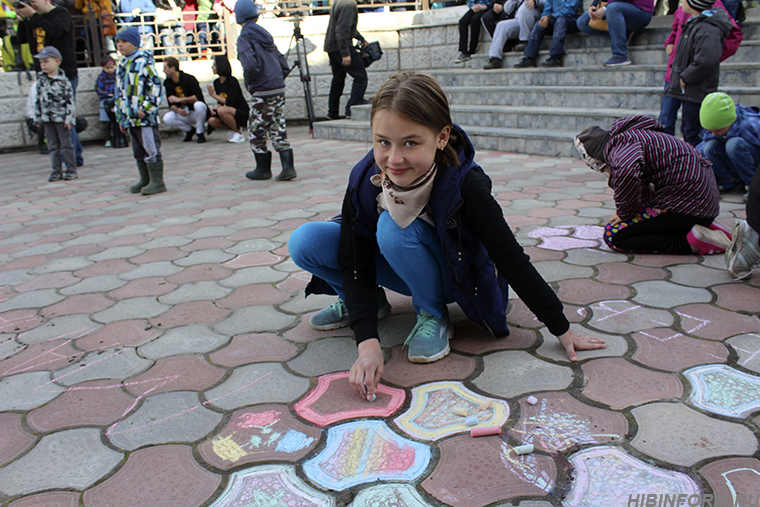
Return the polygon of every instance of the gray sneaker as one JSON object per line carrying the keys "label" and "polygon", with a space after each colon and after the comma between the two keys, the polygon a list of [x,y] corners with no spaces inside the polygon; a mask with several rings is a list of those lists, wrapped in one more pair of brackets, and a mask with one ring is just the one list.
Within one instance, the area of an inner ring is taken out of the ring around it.
{"label": "gray sneaker", "polygon": [[[312,326],[318,330],[329,330],[341,328],[349,325],[349,316],[347,308],[343,300],[339,298],[336,302],[312,315],[309,321]],[[380,290],[377,297],[378,307],[378,319],[382,319],[390,315],[392,308],[390,304],[387,300],[384,291]]]}
{"label": "gray sneaker", "polygon": [[456,64],[464,63],[465,62],[471,60],[471,56],[469,54],[462,52],[460,52],[458,57],[457,58],[454,62]]}
{"label": "gray sneaker", "polygon": [[418,363],[429,363],[444,358],[450,351],[449,340],[453,337],[454,331],[449,318],[448,312],[444,311],[442,318],[437,318],[422,309],[417,316],[417,323],[404,343],[408,346],[408,357],[411,362]]}
{"label": "gray sneaker", "polygon": [[483,67],[483,69],[488,70],[502,68],[502,59],[501,59],[494,57],[489,57],[486,61]]}
{"label": "gray sneaker", "polygon": [[756,231],[744,220],[738,220],[735,224],[732,230],[732,239],[730,244],[725,253],[726,264],[730,274],[737,280],[741,280],[750,276],[754,269],[760,266],[760,234]]}

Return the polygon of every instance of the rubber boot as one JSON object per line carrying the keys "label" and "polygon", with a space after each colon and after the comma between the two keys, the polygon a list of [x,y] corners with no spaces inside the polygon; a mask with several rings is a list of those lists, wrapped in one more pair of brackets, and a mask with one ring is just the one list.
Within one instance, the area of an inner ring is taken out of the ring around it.
{"label": "rubber boot", "polygon": [[256,169],[245,173],[246,178],[253,180],[266,180],[272,178],[271,167],[272,152],[260,153],[254,153],[256,164]]}
{"label": "rubber boot", "polygon": [[294,166],[293,153],[293,149],[287,149],[279,152],[280,159],[282,168],[281,173],[277,175],[275,179],[281,181],[290,180],[296,178],[297,175]]}
{"label": "rubber boot", "polygon": [[163,180],[163,173],[164,165],[162,160],[157,162],[149,163],[147,165],[147,169],[150,176],[150,183],[141,189],[141,193],[144,195],[151,195],[164,192],[167,190]]}
{"label": "rubber boot", "polygon": [[150,182],[147,164],[144,162],[137,161],[137,165],[140,177],[140,181],[137,183],[129,187],[129,191],[132,193],[140,193],[143,187],[147,186]]}

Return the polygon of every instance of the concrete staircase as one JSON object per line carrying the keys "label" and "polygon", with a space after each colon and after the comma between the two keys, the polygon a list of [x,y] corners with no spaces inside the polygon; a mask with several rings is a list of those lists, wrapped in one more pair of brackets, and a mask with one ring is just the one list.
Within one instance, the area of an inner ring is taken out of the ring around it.
{"label": "concrete staircase", "polygon": [[[663,48],[664,42],[671,30],[671,16],[656,17],[647,29],[634,35],[628,51],[634,65],[607,69],[601,65],[611,55],[608,39],[577,34],[568,37],[563,69],[513,69],[513,65],[519,61],[522,53],[505,53],[502,69],[483,70],[488,44],[483,42],[480,47],[481,54],[475,55],[465,68],[418,70],[435,76],[449,95],[454,122],[464,127],[477,148],[532,154],[559,156],[577,156],[571,141],[577,133],[589,126],[598,125],[607,129],[616,118],[643,113],[658,118],[667,59]],[[757,9],[750,9],[748,18],[743,25],[744,39],[736,54],[721,64],[720,90],[730,94],[735,101],[748,105],[760,105],[760,14]],[[321,122],[315,125],[315,136],[319,138],[342,139],[370,142],[369,106],[353,107],[351,120]],[[545,41],[539,56],[539,62],[548,57],[549,41]]]}

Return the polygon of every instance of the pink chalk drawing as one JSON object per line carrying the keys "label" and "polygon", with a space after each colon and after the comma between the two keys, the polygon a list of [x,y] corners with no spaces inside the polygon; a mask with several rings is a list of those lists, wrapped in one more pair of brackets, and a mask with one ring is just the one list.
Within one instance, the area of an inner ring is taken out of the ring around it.
{"label": "pink chalk drawing", "polygon": [[344,424],[329,428],[325,448],[316,456],[304,463],[303,469],[309,479],[323,489],[342,490],[359,484],[380,481],[413,481],[425,471],[430,461],[430,449],[425,445],[403,438],[392,431],[383,421],[364,420]]}
{"label": "pink chalk drawing", "polygon": [[12,332],[11,328],[30,321],[34,320],[38,318],[35,313],[31,313],[27,315],[9,319],[0,316],[0,332]]}
{"label": "pink chalk drawing", "polygon": [[335,506],[335,500],[329,495],[313,489],[296,476],[292,466],[274,465],[264,465],[236,472],[232,476],[226,488],[220,496],[210,507],[329,507]]}
{"label": "pink chalk drawing", "polygon": [[522,481],[532,485],[546,492],[550,491],[554,487],[555,481],[554,474],[549,474],[537,456],[532,454],[518,455],[514,448],[502,441],[500,459],[503,466]]}
{"label": "pink chalk drawing", "polygon": [[[411,406],[406,412],[394,420],[400,429],[413,437],[424,440],[436,440],[457,433],[469,432],[472,428],[466,424],[466,417],[456,414],[455,410],[477,418],[477,426],[502,426],[509,418],[509,405],[502,400],[486,398],[471,391],[458,382],[445,381],[426,384],[413,388]],[[485,399],[491,402],[484,411],[479,408]]]}
{"label": "pink chalk drawing", "polygon": [[617,447],[602,446],[586,449],[571,456],[570,461],[575,468],[575,479],[568,494],[562,502],[562,507],[584,507],[628,505],[629,495],[651,494],[660,495],[676,495],[684,494],[688,496],[701,494],[701,489],[690,477],[682,473],[665,470],[645,463],[632,457]]}
{"label": "pink chalk drawing", "polygon": [[528,237],[542,240],[537,246],[544,249],[560,251],[583,248],[597,248],[608,249],[603,241],[604,228],[596,226],[560,226],[558,227],[544,227],[538,228],[528,233]]}
{"label": "pink chalk drawing", "polygon": [[[295,411],[302,417],[322,427],[344,420],[361,417],[388,417],[401,406],[405,399],[405,391],[379,384],[377,388],[377,399],[371,403],[362,398],[351,387],[348,382],[349,372],[339,372],[319,377],[317,386],[304,398],[294,405]],[[329,402],[325,402],[324,398],[329,398]]]}
{"label": "pink chalk drawing", "polygon": [[235,424],[240,428],[250,428],[252,427],[265,428],[275,423],[280,421],[280,417],[283,413],[273,410],[261,413],[250,413],[241,415],[240,421]]}
{"label": "pink chalk drawing", "polygon": [[684,374],[694,388],[688,400],[696,406],[710,412],[727,416],[742,418],[760,408],[760,379],[755,376],[744,373],[721,363],[720,365],[708,365],[695,367],[685,371]]}

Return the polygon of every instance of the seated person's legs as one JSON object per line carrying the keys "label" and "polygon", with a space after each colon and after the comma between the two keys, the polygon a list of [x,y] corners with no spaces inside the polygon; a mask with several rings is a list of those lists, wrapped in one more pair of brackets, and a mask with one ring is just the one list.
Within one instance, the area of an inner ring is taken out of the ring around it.
{"label": "seated person's legs", "polygon": [[721,190],[730,190],[740,183],[741,180],[738,173],[730,162],[726,151],[725,140],[713,138],[708,140],[701,144],[701,150],[703,154],[712,164],[713,171],[716,177],[717,184]]}
{"label": "seated person's legs", "polygon": [[485,69],[494,68],[500,68],[503,55],[504,47],[508,40],[516,38],[519,30],[518,20],[513,19],[501,21],[497,24],[493,34],[493,39],[489,49],[489,59],[484,67]]}
{"label": "seated person's legs", "polygon": [[207,114],[208,108],[205,103],[200,101],[196,101],[192,106],[191,114],[193,117],[197,134],[204,134],[204,125],[206,121]]}
{"label": "seated person's legs", "polygon": [[532,29],[535,24],[540,18],[541,14],[541,10],[535,8],[533,9],[529,9],[523,4],[518,9],[515,18],[519,22],[520,29],[518,37],[521,42],[527,42],[529,40]]}
{"label": "seated person's legs", "polygon": [[533,27],[530,36],[529,42],[524,51],[524,56],[520,62],[514,66],[517,68],[535,67],[537,55],[547,29],[541,27],[537,21]]}
{"label": "seated person's legs", "polygon": [[725,144],[725,152],[727,155],[729,163],[732,167],[739,178],[748,186],[752,183],[756,170],[760,164],[760,148],[749,143],[742,138],[738,137],[734,137],[727,140]]}

